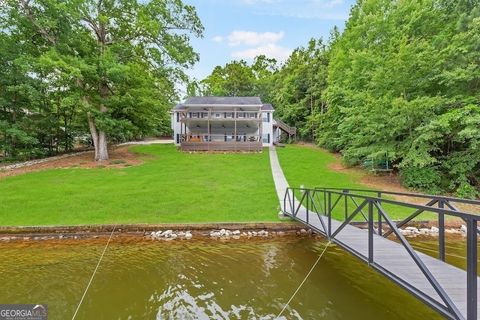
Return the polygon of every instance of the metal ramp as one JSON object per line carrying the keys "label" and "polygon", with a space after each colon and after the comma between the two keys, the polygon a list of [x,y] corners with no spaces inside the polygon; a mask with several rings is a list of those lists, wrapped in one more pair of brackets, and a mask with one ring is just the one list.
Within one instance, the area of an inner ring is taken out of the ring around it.
{"label": "metal ramp", "polygon": [[[308,226],[365,262],[374,269],[401,286],[448,318],[474,320],[479,319],[480,310],[478,300],[480,292],[480,280],[477,276],[477,250],[478,222],[480,216],[460,211],[454,205],[458,203],[480,206],[480,201],[443,197],[380,191],[325,188],[308,189],[287,187],[284,195],[282,207],[284,214]],[[439,258],[437,259],[414,250],[399,229],[413,219],[425,211],[438,217],[439,235]],[[466,271],[445,262],[445,232],[444,221],[445,215],[462,219],[467,228],[467,250],[466,254],[467,264]],[[387,197],[393,194],[424,198],[427,204],[421,205],[391,200]],[[390,218],[388,212],[393,212],[399,208],[409,209],[413,211],[409,217],[397,223]],[[352,222],[359,219],[367,226],[366,230],[354,225]]]}

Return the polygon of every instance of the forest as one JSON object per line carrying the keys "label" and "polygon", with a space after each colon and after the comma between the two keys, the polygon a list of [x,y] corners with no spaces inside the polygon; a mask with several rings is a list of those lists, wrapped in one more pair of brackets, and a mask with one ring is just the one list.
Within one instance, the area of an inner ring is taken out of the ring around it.
{"label": "forest", "polygon": [[387,159],[401,176],[404,184],[411,189],[432,193],[450,193],[462,197],[478,197],[480,190],[480,0],[359,0],[352,8],[344,29],[333,28],[328,39],[315,38],[293,51],[287,61],[279,62],[265,56],[258,56],[251,62],[240,60],[216,67],[208,77],[200,81],[189,79],[184,72],[200,59],[190,44],[190,37],[202,37],[203,27],[194,8],[178,0],[154,0],[147,2],[132,0],[113,1],[91,0],[5,0],[0,7],[0,161],[13,161],[42,157],[72,150],[80,141],[94,146],[97,160],[108,159],[107,144],[169,133],[169,109],[182,98],[175,84],[186,83],[188,95],[260,96],[264,102],[273,103],[278,118],[298,128],[299,139],[309,141],[334,152],[339,152],[347,165],[361,165],[372,159]]}
{"label": "forest", "polygon": [[210,75],[191,88],[210,95],[260,95],[265,102],[273,103],[277,117],[300,130],[300,139],[312,141],[320,146],[341,154],[345,163],[352,166],[364,164],[366,160],[375,161],[387,159],[399,173],[404,184],[411,189],[432,193],[451,193],[461,197],[478,198],[480,186],[480,1],[419,0],[360,0],[352,9],[344,31],[332,30],[329,40],[313,39],[303,47],[295,49],[285,63],[279,63],[263,56],[257,57],[251,65],[244,61],[233,61],[223,66],[216,67]]}

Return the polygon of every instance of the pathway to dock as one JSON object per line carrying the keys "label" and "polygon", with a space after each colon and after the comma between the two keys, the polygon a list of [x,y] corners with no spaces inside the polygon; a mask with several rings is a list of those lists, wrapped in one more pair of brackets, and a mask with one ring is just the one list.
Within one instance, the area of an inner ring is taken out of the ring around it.
{"label": "pathway to dock", "polygon": [[[285,214],[323,235],[341,247],[367,263],[374,269],[404,288],[409,292],[448,318],[475,320],[480,313],[478,301],[480,294],[480,280],[477,276],[476,270],[472,278],[472,268],[477,269],[477,258],[476,253],[470,252],[475,261],[467,261],[470,266],[468,276],[466,271],[451,265],[443,261],[413,250],[406,240],[401,234],[397,234],[399,242],[394,241],[382,236],[374,226],[372,222],[368,229],[362,229],[348,223],[352,220],[341,221],[331,218],[331,210],[321,210],[327,207],[327,191],[321,191],[323,202],[319,201],[314,209],[315,199],[309,194],[307,189],[295,191],[290,188],[281,168],[274,146],[269,151],[273,177],[282,210]],[[345,195],[340,192],[332,192],[328,197],[328,207],[332,206],[330,199],[332,195],[339,195],[338,200],[344,196],[346,204],[348,198],[357,197],[356,209],[350,211],[346,217],[352,217],[368,209],[367,216],[373,221],[373,208],[383,211],[379,199],[352,194]],[[475,238],[470,234],[466,239],[473,242],[476,250],[477,240],[476,217],[473,234]],[[390,230],[396,229],[388,218],[387,214],[383,212],[385,220],[392,224]],[[416,208],[415,205],[408,204],[409,207]],[[433,211],[442,209],[428,208]],[[382,198],[382,203],[389,201]],[[330,211],[330,219],[326,213]]]}

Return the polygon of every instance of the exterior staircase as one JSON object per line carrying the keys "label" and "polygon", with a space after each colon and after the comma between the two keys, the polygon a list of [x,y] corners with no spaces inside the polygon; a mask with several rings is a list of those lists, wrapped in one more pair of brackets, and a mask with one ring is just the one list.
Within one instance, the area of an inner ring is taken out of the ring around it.
{"label": "exterior staircase", "polygon": [[289,137],[295,136],[296,134],[297,129],[295,127],[291,127],[282,121],[278,119],[275,119],[276,125],[277,127],[289,135]]}

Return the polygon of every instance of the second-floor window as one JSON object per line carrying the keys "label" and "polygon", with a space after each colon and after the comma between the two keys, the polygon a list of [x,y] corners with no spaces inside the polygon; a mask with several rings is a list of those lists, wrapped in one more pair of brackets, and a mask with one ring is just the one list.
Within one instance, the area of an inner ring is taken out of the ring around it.
{"label": "second-floor window", "polygon": [[263,116],[263,122],[265,122],[269,123],[270,121],[270,113],[268,112],[266,113],[264,113]]}

